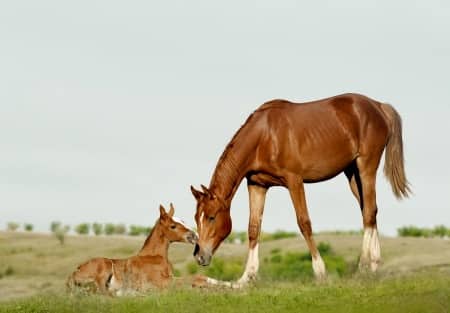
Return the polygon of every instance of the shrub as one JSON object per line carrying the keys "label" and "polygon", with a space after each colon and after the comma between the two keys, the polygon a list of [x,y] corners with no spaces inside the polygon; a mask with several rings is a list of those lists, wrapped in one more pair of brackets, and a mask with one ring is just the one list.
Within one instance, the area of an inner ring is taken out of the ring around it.
{"label": "shrub", "polygon": [[191,262],[186,265],[186,269],[189,274],[194,274],[201,273],[208,276],[221,280],[236,280],[242,274],[243,270],[243,260],[239,259],[231,258],[223,259],[218,257],[214,257],[211,263],[208,267],[199,267],[196,262]]}
{"label": "shrub", "polygon": [[4,276],[10,276],[14,274],[15,272],[13,268],[14,267],[8,266],[5,271],[4,274]]}
{"label": "shrub", "polygon": [[118,224],[114,226],[114,233],[120,235],[122,235],[126,233],[126,226],[123,224]]}
{"label": "shrub", "polygon": [[104,232],[106,235],[110,235],[114,234],[115,229],[115,225],[111,223],[107,223],[104,228]]}
{"label": "shrub", "polygon": [[33,231],[33,227],[34,228],[32,224],[27,223],[24,225],[24,229],[29,232]]}
{"label": "shrub", "polygon": [[53,234],[57,229],[61,227],[61,222],[57,221],[53,221],[52,223],[51,221],[50,229]]}
{"label": "shrub", "polygon": [[423,237],[427,238],[436,236],[443,237],[447,235],[445,234],[449,233],[449,231],[444,225],[437,225],[439,226],[435,226],[433,229],[425,228],[421,228],[414,226],[406,226],[399,228],[398,227],[397,233],[398,231],[398,236],[403,237]]}
{"label": "shrub", "polygon": [[8,221],[7,226],[8,231],[16,231],[18,229],[19,225],[18,223],[13,222],[9,222]]}
{"label": "shrub", "polygon": [[92,225],[92,229],[95,235],[97,236],[102,234],[103,232],[103,225],[98,223],[93,223]]}
{"label": "shrub", "polygon": [[186,267],[188,273],[192,275],[193,274],[194,274],[198,273],[199,269],[199,266],[194,262],[189,262]]}
{"label": "shrub", "polygon": [[213,277],[220,280],[234,280],[240,277],[243,271],[243,260],[237,259],[229,259],[225,260],[217,257],[212,260],[210,265],[206,271],[206,276]]}
{"label": "shrub", "polygon": [[449,230],[443,225],[438,225],[437,227],[436,225],[432,231],[432,234],[435,236],[441,237],[445,237],[447,234]]}
{"label": "shrub", "polygon": [[[263,259],[264,264],[261,268],[260,276],[267,279],[276,280],[289,280],[308,279],[313,277],[313,273],[310,253],[288,252],[282,254],[280,249],[273,249],[269,257]],[[334,254],[329,244],[321,242],[318,246],[318,249],[326,265],[328,273],[332,275],[343,276],[347,271],[347,264],[343,258]]]}
{"label": "shrub", "polygon": [[129,229],[128,234],[132,236],[145,235],[149,234],[151,230],[151,227],[140,226],[136,225],[130,225]]}
{"label": "shrub", "polygon": [[280,230],[278,230],[273,233],[262,233],[261,236],[261,240],[262,242],[267,241],[277,240],[280,239],[297,237],[299,233],[295,232],[291,232]]}
{"label": "shrub", "polygon": [[81,223],[75,227],[75,231],[79,234],[81,235],[85,235],[89,234],[90,229],[90,225],[87,223]]}
{"label": "shrub", "polygon": [[245,243],[247,239],[247,232],[243,231],[245,232],[231,232],[228,236],[225,241],[227,243]]}
{"label": "shrub", "polygon": [[57,238],[61,245],[63,245],[65,241],[65,236],[70,229],[70,225],[69,227],[68,225],[62,226],[61,222],[54,221],[53,223],[52,221],[50,228],[55,237]]}

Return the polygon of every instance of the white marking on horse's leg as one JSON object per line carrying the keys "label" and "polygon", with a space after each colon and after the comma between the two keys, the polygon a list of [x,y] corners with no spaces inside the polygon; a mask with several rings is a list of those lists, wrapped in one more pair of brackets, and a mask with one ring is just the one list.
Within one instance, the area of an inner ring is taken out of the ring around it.
{"label": "white marking on horse's leg", "polygon": [[372,227],[366,227],[364,230],[362,249],[359,266],[360,269],[364,269],[365,267],[369,265],[371,252],[370,254],[370,252],[372,235],[374,230]]}
{"label": "white marking on horse's leg", "polygon": [[381,253],[378,232],[376,228],[373,229],[371,240],[370,243],[370,266],[372,271],[375,272],[381,259]]}
{"label": "white marking on horse's leg", "polygon": [[220,286],[233,287],[232,283],[231,282],[223,281],[218,280],[213,278],[207,277],[206,279],[206,283],[212,285]]}
{"label": "white marking on horse's leg", "polygon": [[255,279],[259,268],[259,254],[258,252],[259,246],[258,242],[254,247],[249,250],[248,257],[245,270],[243,274],[239,280],[238,279],[238,284],[245,284],[249,282],[250,280]]}
{"label": "white marking on horse's leg", "polygon": [[319,253],[318,252],[316,256],[312,258],[312,265],[314,273],[316,278],[320,278],[321,279],[326,277],[326,272],[325,265]]}

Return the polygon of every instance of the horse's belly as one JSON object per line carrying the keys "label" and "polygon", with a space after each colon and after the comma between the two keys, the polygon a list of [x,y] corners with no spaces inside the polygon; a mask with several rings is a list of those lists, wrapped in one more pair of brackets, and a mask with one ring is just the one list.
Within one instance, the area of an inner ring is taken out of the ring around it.
{"label": "horse's belly", "polygon": [[349,166],[356,156],[356,152],[351,151],[351,149],[329,150],[325,148],[317,153],[313,153],[303,154],[299,163],[298,172],[305,182],[309,182],[322,181],[333,177],[342,172],[345,168]]}

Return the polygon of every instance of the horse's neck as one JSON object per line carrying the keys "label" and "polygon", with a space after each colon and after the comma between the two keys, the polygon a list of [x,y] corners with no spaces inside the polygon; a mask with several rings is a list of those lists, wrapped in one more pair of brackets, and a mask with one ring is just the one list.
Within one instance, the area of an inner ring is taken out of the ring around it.
{"label": "horse's neck", "polygon": [[141,255],[157,255],[161,256],[165,259],[167,259],[168,254],[169,240],[165,237],[163,231],[162,233],[161,227],[159,223],[157,223],[150,234],[147,238],[143,246],[137,255],[143,256]]}
{"label": "horse's neck", "polygon": [[224,151],[217,164],[210,183],[210,190],[225,202],[225,204],[229,207],[233,197],[242,180],[248,172],[251,161],[254,160],[255,151],[259,137],[258,133],[253,130],[250,124],[250,117],[245,124],[238,131],[227,146]]}

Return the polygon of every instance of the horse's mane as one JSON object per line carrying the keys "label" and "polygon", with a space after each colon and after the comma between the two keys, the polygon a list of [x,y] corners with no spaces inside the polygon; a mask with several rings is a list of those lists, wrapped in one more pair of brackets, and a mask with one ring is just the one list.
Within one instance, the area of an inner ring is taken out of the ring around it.
{"label": "horse's mane", "polygon": [[[248,123],[249,123],[256,111],[254,111],[246,120],[240,127],[233,136],[226,146],[217,163],[219,165],[223,163],[234,146],[236,140],[238,136]],[[218,167],[219,166],[216,166],[216,170]]]}

